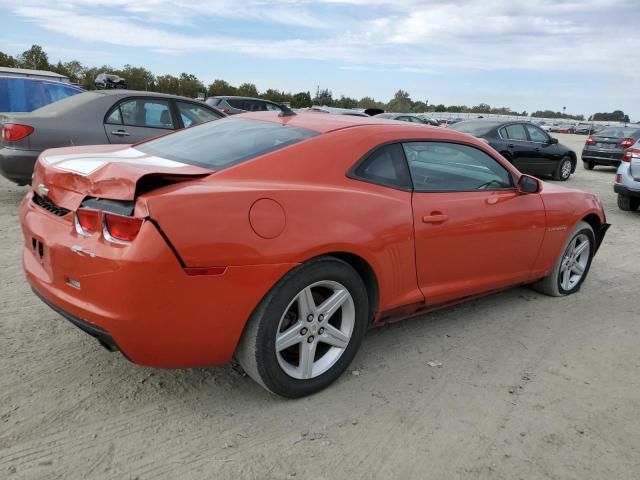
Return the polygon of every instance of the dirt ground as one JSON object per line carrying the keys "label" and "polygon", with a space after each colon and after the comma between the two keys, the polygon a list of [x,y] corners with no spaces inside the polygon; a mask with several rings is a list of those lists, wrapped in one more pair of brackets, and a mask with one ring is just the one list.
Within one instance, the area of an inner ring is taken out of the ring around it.
{"label": "dirt ground", "polygon": [[[585,170],[580,163],[567,185],[597,193],[604,202],[612,226],[582,290],[574,296],[554,300],[523,287],[370,332],[349,371],[329,389],[309,398],[293,401],[271,396],[232,366],[192,370],[162,371],[139,367],[99,347],[97,343],[49,309],[31,293],[22,275],[19,256],[22,241],[16,210],[25,189],[0,181],[0,479],[283,479],[287,478],[324,479],[636,479],[640,478],[640,320],[638,299],[640,214],[619,211],[612,188],[614,169]],[[560,140],[580,152],[585,136],[559,135]],[[441,362],[441,367],[428,367],[430,361]]]}

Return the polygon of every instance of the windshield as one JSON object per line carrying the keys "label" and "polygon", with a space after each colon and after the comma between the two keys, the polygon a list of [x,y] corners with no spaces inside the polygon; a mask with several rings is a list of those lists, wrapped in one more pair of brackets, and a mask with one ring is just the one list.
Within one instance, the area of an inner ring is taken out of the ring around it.
{"label": "windshield", "polygon": [[479,121],[464,121],[453,124],[449,128],[452,130],[458,131],[463,133],[467,133],[476,136],[480,136],[486,134],[497,125],[494,123],[490,123]]}
{"label": "windshield", "polygon": [[640,129],[633,128],[615,127],[608,127],[598,132],[598,136],[606,137],[619,138],[636,137],[640,133]]}
{"label": "windshield", "polygon": [[318,135],[318,132],[273,122],[233,118],[210,122],[136,145],[134,148],[144,153],[214,170],[218,170],[280,149]]}

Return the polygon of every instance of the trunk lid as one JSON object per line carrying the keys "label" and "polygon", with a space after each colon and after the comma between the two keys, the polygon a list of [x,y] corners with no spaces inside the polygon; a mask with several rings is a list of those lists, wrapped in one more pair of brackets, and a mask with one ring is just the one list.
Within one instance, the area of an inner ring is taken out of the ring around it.
{"label": "trunk lid", "polygon": [[146,154],[128,146],[116,145],[99,145],[101,146],[60,148],[43,151],[36,165],[32,184],[36,194],[49,199],[58,206],[75,211],[86,197],[91,197],[115,200],[133,201],[140,193],[171,184],[207,176],[214,171],[202,167],[190,165]]}

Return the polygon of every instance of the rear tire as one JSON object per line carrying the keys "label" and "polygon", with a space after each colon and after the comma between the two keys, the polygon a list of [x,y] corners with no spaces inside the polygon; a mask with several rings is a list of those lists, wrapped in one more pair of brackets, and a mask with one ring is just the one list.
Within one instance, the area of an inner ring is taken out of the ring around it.
{"label": "rear tire", "polygon": [[593,161],[589,160],[590,161],[583,161],[583,165],[585,169],[589,170],[593,170],[595,166],[595,164]]}
{"label": "rear tire", "polygon": [[562,159],[558,165],[553,175],[554,180],[562,181],[566,181],[569,179],[573,165],[570,157],[566,156],[562,158]]}
{"label": "rear tire", "polygon": [[[297,398],[315,393],[325,388],[337,379],[351,363],[362,341],[368,325],[369,305],[366,288],[359,274],[348,264],[333,257],[322,257],[306,263],[289,272],[265,297],[250,317],[236,351],[236,359],[250,377],[267,390],[284,397]],[[331,307],[332,297],[337,306]]]}
{"label": "rear tire", "polygon": [[534,290],[547,295],[557,297],[573,294],[580,289],[588,274],[595,250],[595,235],[593,229],[588,223],[581,221],[576,226],[566,241],[553,269],[548,276],[531,285]]}
{"label": "rear tire", "polygon": [[626,195],[618,194],[617,201],[618,206],[621,210],[626,211],[633,211],[637,210],[640,206],[640,198],[636,198]]}

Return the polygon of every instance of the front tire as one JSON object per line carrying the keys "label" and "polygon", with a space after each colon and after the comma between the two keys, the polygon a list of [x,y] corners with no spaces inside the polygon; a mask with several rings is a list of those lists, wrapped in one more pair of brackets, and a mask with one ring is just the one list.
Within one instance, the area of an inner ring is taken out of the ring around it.
{"label": "front tire", "polygon": [[332,257],[322,257],[306,263],[289,272],[266,296],[253,313],[246,326],[236,352],[236,358],[245,371],[252,379],[271,392],[285,397],[296,398],[316,393],[334,382],[351,363],[361,343],[367,328],[369,313],[369,304],[366,288],[360,276],[349,264]]}
{"label": "front tire", "polygon": [[566,156],[562,158],[562,159],[558,165],[553,175],[553,180],[566,181],[569,179],[573,165],[570,157]]}
{"label": "front tire", "polygon": [[637,210],[640,206],[640,198],[636,198],[626,195],[618,194],[617,201],[618,206],[621,210],[626,211],[633,211]]}
{"label": "front tire", "polygon": [[593,229],[588,223],[581,221],[576,226],[565,242],[563,250],[550,274],[532,285],[532,289],[550,296],[558,297],[573,294],[580,289],[587,276],[595,250],[595,235]]}

